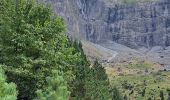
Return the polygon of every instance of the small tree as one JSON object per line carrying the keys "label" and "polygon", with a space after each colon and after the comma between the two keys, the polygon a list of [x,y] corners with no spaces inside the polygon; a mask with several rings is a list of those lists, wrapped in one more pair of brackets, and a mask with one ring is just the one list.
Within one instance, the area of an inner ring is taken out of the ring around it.
{"label": "small tree", "polygon": [[16,86],[14,83],[7,83],[6,80],[6,75],[5,77],[4,72],[0,64],[0,100],[16,100],[17,99],[17,95]]}
{"label": "small tree", "polygon": [[44,93],[42,90],[38,90],[37,93],[37,98],[34,100],[68,100],[69,98],[70,93],[67,88],[67,84],[63,77],[61,76],[63,76],[61,72],[55,70],[54,69],[52,73],[54,74],[50,77],[47,77],[46,80],[48,84],[48,86],[46,90],[44,90]]}

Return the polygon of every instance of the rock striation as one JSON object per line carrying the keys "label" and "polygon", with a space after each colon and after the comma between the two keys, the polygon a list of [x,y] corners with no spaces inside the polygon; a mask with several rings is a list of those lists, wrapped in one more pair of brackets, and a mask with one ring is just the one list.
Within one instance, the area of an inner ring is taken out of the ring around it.
{"label": "rock striation", "polygon": [[64,18],[67,24],[68,30],[69,35],[70,35],[75,38],[86,40],[96,43],[108,40],[114,41],[132,48],[136,48],[143,47],[150,48],[154,46],[170,46],[170,0],[153,0],[149,2],[137,3],[130,4],[126,3],[117,3],[112,1],[114,0],[47,0],[47,2],[52,4],[55,12]]}

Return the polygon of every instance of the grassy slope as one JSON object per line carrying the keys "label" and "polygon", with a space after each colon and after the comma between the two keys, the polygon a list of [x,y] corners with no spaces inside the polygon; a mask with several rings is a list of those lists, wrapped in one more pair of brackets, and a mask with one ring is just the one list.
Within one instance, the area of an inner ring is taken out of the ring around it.
{"label": "grassy slope", "polygon": [[[124,96],[125,94],[127,95],[129,99],[127,100],[146,100],[150,97],[155,97],[156,99],[154,100],[160,100],[159,94],[160,96],[160,90],[163,90],[164,92],[165,100],[167,99],[168,95],[167,89],[170,89],[170,72],[159,72],[160,68],[161,70],[162,68],[159,64],[153,63],[150,61],[148,61],[140,59],[132,59],[132,60],[124,62],[119,63],[119,62],[115,64],[111,67],[106,67],[107,74],[109,75],[110,81],[112,86],[114,86],[119,87],[123,94]],[[112,51],[106,49],[102,47],[92,43],[83,41],[83,48],[88,57],[92,58],[105,59],[111,57],[114,50]],[[146,92],[144,98],[141,94],[145,87],[146,87]],[[127,89],[123,88],[123,83],[128,87],[132,87],[134,88]],[[146,85],[143,84],[146,83]],[[133,92],[133,93],[130,92],[134,91]],[[125,83],[126,81],[126,85]]]}
{"label": "grassy slope", "polygon": [[[111,85],[114,86],[119,87],[121,91],[125,96],[125,94],[128,96],[129,100],[147,100],[149,97],[156,98],[155,100],[160,100],[159,94],[160,96],[160,91],[163,90],[164,92],[165,100],[167,100],[168,94],[167,90],[169,89],[170,91],[170,72],[162,72],[155,70],[153,72],[153,68],[152,66],[156,67],[156,65],[152,65],[152,63],[144,62],[143,64],[139,63],[134,63],[130,65],[127,65],[127,69],[125,66],[122,68],[121,69],[121,74],[114,68],[107,68],[107,73],[108,73],[110,77]],[[143,71],[144,71],[144,72],[139,74],[139,73],[135,72],[138,70],[136,69]],[[145,96],[142,96],[142,91],[143,93],[144,88],[146,88],[145,92]],[[145,69],[146,68],[151,71],[149,72],[145,73]],[[144,67],[142,67],[143,65]]]}

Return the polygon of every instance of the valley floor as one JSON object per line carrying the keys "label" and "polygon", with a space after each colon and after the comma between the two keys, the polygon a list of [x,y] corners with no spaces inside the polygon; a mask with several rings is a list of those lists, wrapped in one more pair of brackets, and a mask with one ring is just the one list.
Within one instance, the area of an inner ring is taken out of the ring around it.
{"label": "valley floor", "polygon": [[92,60],[98,59],[105,67],[110,80],[111,85],[120,89],[121,93],[130,100],[147,100],[151,98],[155,100],[161,100],[160,95],[162,91],[165,99],[166,100],[167,100],[168,96],[168,93],[170,93],[170,62],[170,49],[169,47],[165,48],[161,47],[154,47],[149,49],[145,48],[133,49],[127,47],[113,42],[103,42],[96,44],[94,44],[90,42],[83,41],[83,47],[85,52],[88,57]]}

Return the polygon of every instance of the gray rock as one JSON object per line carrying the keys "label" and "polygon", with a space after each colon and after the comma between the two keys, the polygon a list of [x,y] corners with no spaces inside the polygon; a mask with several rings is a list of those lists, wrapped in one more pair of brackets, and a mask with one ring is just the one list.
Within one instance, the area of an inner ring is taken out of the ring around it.
{"label": "gray rock", "polygon": [[156,2],[149,2],[133,4],[127,4],[115,3],[119,1],[120,0],[46,0],[47,2],[52,4],[54,7],[54,11],[65,19],[66,22],[68,27],[68,32],[72,37],[87,40],[95,43],[98,42],[105,40],[110,40],[127,46],[133,48],[137,48],[143,46],[149,48],[155,46],[170,46],[170,0],[151,0]]}
{"label": "gray rock", "polygon": [[152,52],[161,52],[163,49],[163,47],[159,46],[154,46],[156,47],[151,47],[153,48],[149,51]]}

